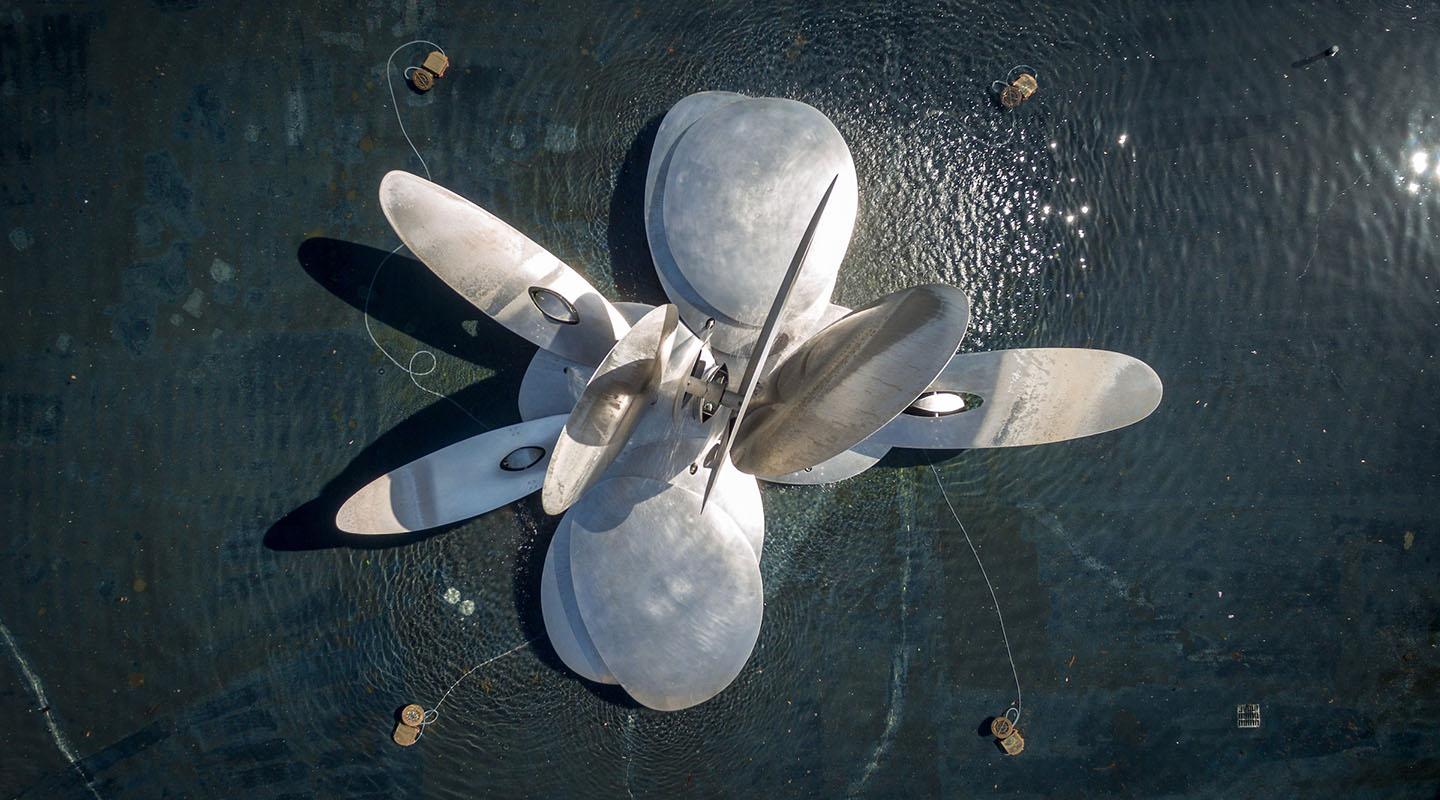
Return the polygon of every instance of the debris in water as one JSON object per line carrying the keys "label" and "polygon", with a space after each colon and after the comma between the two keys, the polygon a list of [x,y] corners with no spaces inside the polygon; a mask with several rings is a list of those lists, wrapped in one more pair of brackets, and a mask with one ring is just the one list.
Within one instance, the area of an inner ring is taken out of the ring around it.
{"label": "debris in water", "polygon": [[1292,68],[1304,68],[1317,61],[1337,55],[1341,51],[1337,44],[1332,46],[1323,51],[1292,63]]}

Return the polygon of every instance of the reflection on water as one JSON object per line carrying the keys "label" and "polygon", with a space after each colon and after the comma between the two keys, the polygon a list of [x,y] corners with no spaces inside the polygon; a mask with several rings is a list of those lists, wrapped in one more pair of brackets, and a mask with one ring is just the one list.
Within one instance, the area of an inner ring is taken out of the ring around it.
{"label": "reflection on water", "polygon": [[[15,309],[3,359],[7,537],[0,617],[47,688],[51,708],[103,797],[173,794],[507,796],[838,796],[1297,793],[1414,793],[1436,764],[1435,522],[1438,147],[1434,13],[1393,1],[1310,8],[1174,3],[704,6],[411,6],[352,14],[147,6],[128,14],[28,6],[6,21],[4,188],[11,262],[2,286]],[[862,205],[834,300],[852,307],[908,285],[943,280],[967,291],[973,322],[962,349],[1075,345],[1134,353],[1166,380],[1165,404],[1140,426],[1062,445],[948,455],[938,468],[998,587],[1027,699],[1022,771],[975,733],[1013,689],[986,588],[917,454],[901,454],[839,486],[766,488],[765,620],[753,660],[728,690],[694,710],[660,715],[568,674],[543,639],[537,585],[553,522],[533,499],[399,547],[337,538],[323,528],[338,501],[375,475],[484,427],[508,424],[529,348],[450,297],[413,262],[395,259],[374,287],[378,338],[396,354],[427,346],[440,360],[425,384],[456,399],[481,423],[418,391],[366,339],[357,308],[379,255],[395,244],[374,197],[385,170],[415,167],[386,103],[383,57],[417,30],[445,45],[456,66],[430,95],[402,95],[400,111],[438,180],[504,218],[620,300],[659,300],[639,213],[648,143],[660,115],[685,94],[713,88],[805,100],[832,118],[854,152]],[[30,692],[6,661],[11,752],[0,787],[25,796],[88,796],[30,710]],[[540,641],[461,682],[417,748],[389,745],[390,713],[405,702],[433,703],[465,669],[537,635]],[[987,86],[1022,62],[1038,70],[1040,92],[1014,113],[999,112]],[[1233,706],[1261,703],[1264,727],[1235,731]],[[1337,41],[1343,53],[1297,70],[1288,65]],[[182,68],[173,48],[206,54]]]}

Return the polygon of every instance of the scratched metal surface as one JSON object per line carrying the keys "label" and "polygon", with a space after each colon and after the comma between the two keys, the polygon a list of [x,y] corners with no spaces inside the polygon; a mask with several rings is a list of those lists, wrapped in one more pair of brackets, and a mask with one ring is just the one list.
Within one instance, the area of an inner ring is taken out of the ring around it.
{"label": "scratched metal surface", "polygon": [[[7,321],[0,343],[0,645],[0,795],[28,797],[647,797],[1316,795],[1431,797],[1440,783],[1440,626],[1436,326],[1440,137],[1436,10],[1392,0],[1301,6],[1228,2],[802,4],[373,3],[278,7],[157,1],[0,6],[0,285]],[[754,657],[726,692],[689,712],[651,713],[567,673],[543,640],[461,683],[417,748],[389,744],[389,714],[404,702],[433,703],[460,671],[542,632],[537,583],[552,524],[534,499],[402,546],[368,549],[325,530],[340,500],[377,474],[480,429],[517,420],[514,397],[533,348],[484,320],[411,260],[393,260],[375,282],[376,335],[403,363],[418,346],[439,356],[425,383],[474,415],[420,391],[366,339],[359,310],[379,256],[395,244],[375,199],[385,171],[418,168],[396,126],[383,80],[386,55],[417,34],[442,43],[455,71],[423,98],[401,90],[401,110],[436,179],[527,232],[616,300],[657,300],[640,213],[649,135],[668,106],[702,88],[797,98],[827,113],[852,147],[861,208],[834,300],[851,307],[912,284],[941,280],[965,289],[973,311],[965,347],[1088,346],[1130,353],[1152,364],[1167,384],[1164,405],[1142,425],[1076,442],[1019,450],[945,454],[937,466],[998,587],[1024,689],[1025,755],[1009,761],[975,730],[1013,694],[988,592],[920,457],[903,452],[836,488],[766,488],[765,620]],[[1039,71],[1039,95],[1007,117],[985,99],[986,86],[1020,62]],[[1236,730],[1236,703],[1261,704],[1262,728]],[[1342,54],[1300,69],[1290,63],[1334,43]]]}

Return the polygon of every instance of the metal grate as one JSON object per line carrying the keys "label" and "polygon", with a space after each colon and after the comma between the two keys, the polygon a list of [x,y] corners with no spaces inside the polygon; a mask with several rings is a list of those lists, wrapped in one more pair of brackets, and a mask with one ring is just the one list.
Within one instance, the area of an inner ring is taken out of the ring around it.
{"label": "metal grate", "polygon": [[1242,704],[1236,706],[1237,724],[1237,728],[1259,728],[1261,725],[1260,705],[1256,704]]}

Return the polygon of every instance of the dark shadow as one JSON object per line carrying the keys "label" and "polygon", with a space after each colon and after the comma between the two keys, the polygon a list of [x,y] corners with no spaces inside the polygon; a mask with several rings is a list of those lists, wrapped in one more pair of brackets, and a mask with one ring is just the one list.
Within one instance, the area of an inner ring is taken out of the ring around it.
{"label": "dark shadow", "polygon": [[620,299],[657,305],[668,302],[663,287],[658,280],[645,228],[644,207],[645,182],[651,150],[663,116],[657,116],[642,128],[630,146],[620,167],[610,204],[607,237],[613,279]]}
{"label": "dark shadow", "polygon": [[541,583],[545,559],[560,519],[544,513],[538,492],[516,502],[513,507],[522,528],[534,531],[533,538],[521,547],[512,577],[512,594],[517,618],[524,636],[534,642],[531,649],[537,658],[548,667],[569,677],[602,701],[627,709],[643,708],[619,686],[600,684],[582,678],[569,669],[552,646],[545,627],[541,602]]}
{"label": "dark shadow", "polygon": [[[377,276],[376,272],[389,253],[385,250],[340,240],[318,237],[302,242],[296,258],[307,274],[324,288],[362,313],[368,309],[372,324],[392,328],[423,343],[430,350],[447,353],[506,375],[522,355],[519,367],[521,375],[535,347],[497,323],[458,294],[419,261],[397,254],[389,258]],[[395,354],[404,364],[409,352]]]}
{"label": "dark shadow", "polygon": [[879,467],[902,468],[939,464],[947,461],[965,452],[965,450],[916,449],[902,448],[893,448],[875,464]]}
{"label": "dark shadow", "polygon": [[1339,54],[1339,47],[1331,45],[1312,55],[1302,59],[1292,62],[1291,67],[1298,69],[1307,67],[1314,63],[1334,56]]}
{"label": "dark shadow", "polygon": [[295,509],[273,524],[265,534],[264,545],[271,550],[290,551],[346,547],[357,549],[380,549],[411,544],[457,527],[464,522],[416,533],[374,536],[344,533],[335,527],[335,515],[346,499],[375,478],[443,447],[485,431],[455,405],[459,404],[480,420],[486,428],[495,429],[519,421],[513,400],[518,390],[518,378],[511,374],[503,379],[497,376],[477,383],[446,399],[438,400],[395,426],[366,447],[334,478],[325,485],[317,497]]}
{"label": "dark shadow", "polygon": [[[423,532],[380,536],[347,534],[334,526],[335,514],[346,499],[375,478],[458,440],[519,421],[515,399],[535,347],[496,323],[453,291],[420,262],[396,255],[386,262],[370,294],[371,282],[388,251],[335,239],[314,238],[304,241],[296,254],[301,267],[319,284],[363,313],[368,292],[371,296],[368,312],[374,320],[419,340],[432,349],[450,353],[495,371],[495,375],[421,410],[369,444],[314,499],[293,510],[268,529],[262,543],[272,550],[290,551],[332,548],[379,549],[409,544],[451,530],[462,522]],[[391,365],[381,368],[397,372],[395,380],[404,380],[403,372]],[[464,321],[474,321],[468,331]],[[405,359],[409,352],[394,354]],[[461,407],[477,418],[472,420]]]}

